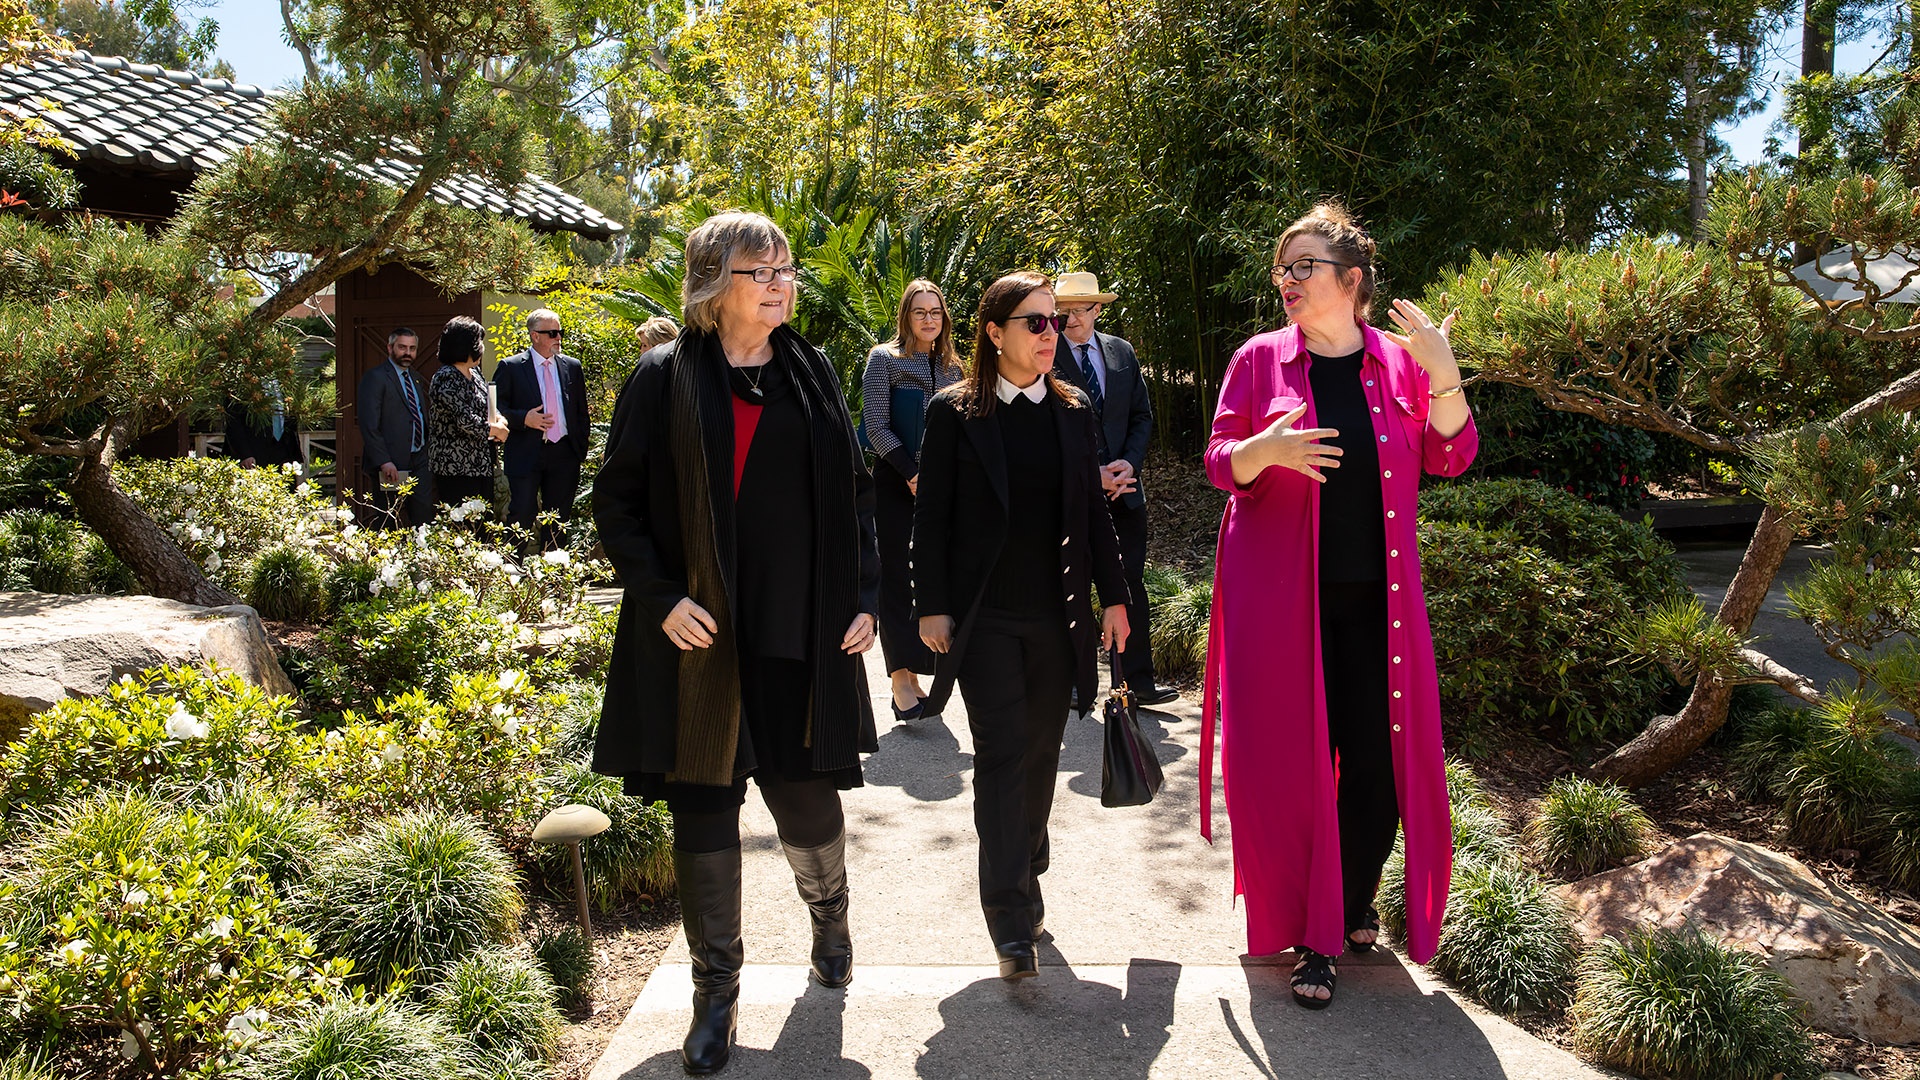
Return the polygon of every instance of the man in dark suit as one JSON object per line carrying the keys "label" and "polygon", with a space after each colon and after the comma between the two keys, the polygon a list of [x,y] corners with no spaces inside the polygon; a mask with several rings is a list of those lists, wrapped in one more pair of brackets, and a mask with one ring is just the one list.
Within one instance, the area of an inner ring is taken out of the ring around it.
{"label": "man in dark suit", "polygon": [[[413,369],[419,347],[418,335],[408,327],[397,327],[388,334],[387,344],[388,360],[371,368],[359,381],[356,403],[357,422],[363,439],[362,468],[374,482],[370,494],[379,515],[378,527],[425,524],[432,519],[434,508],[427,451],[426,385]],[[409,476],[414,488],[404,501],[404,522],[394,507],[395,488]]]}
{"label": "man in dark suit", "polygon": [[238,462],[244,467],[275,467],[303,461],[297,418],[287,415],[284,396],[277,380],[269,378],[262,383],[262,391],[272,402],[269,413],[259,415],[245,403],[234,398],[227,407],[224,451],[227,457]]}
{"label": "man in dark suit", "polygon": [[[511,490],[508,521],[525,529],[531,542],[539,514],[550,511],[563,523],[571,520],[583,462],[588,450],[590,430],[584,376],[579,361],[560,352],[563,333],[558,313],[542,307],[526,317],[530,348],[500,362],[494,374],[498,407],[510,430],[503,452],[503,467]],[[539,535],[544,549],[561,546],[559,527],[547,526]]]}
{"label": "man in dark suit", "polygon": [[1148,394],[1132,345],[1124,339],[1094,330],[1104,304],[1117,299],[1116,294],[1101,291],[1095,274],[1071,271],[1056,278],[1055,297],[1059,312],[1068,317],[1056,351],[1055,367],[1088,394],[1100,421],[1097,427],[1102,481],[1121,548],[1128,589],[1129,644],[1121,659],[1125,678],[1142,705],[1162,704],[1177,697],[1175,690],[1156,686],[1151,653],[1149,612],[1144,580],[1148,530],[1146,500],[1138,479],[1152,432],[1153,418]]}

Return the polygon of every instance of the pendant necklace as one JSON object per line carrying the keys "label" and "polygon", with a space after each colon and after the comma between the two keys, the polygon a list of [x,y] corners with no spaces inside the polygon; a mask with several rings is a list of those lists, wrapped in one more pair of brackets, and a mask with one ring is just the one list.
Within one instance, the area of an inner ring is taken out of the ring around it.
{"label": "pendant necklace", "polygon": [[[757,397],[764,396],[760,381],[764,374],[764,364],[753,367],[742,367],[738,369],[749,384],[751,392]],[[760,374],[754,375],[748,375],[749,370]]]}

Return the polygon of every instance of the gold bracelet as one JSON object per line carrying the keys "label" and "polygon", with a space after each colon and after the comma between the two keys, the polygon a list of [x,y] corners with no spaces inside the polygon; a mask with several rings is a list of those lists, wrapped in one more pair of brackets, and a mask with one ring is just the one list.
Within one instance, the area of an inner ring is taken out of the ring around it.
{"label": "gold bracelet", "polygon": [[1442,391],[1430,392],[1430,399],[1437,400],[1453,396],[1462,393],[1464,388],[1464,383],[1457,383],[1448,389]]}

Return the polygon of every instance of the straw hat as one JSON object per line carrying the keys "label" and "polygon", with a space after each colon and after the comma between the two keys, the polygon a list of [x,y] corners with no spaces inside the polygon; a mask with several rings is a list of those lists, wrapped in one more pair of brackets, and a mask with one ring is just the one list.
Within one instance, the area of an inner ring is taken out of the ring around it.
{"label": "straw hat", "polygon": [[1067,272],[1059,275],[1055,282],[1054,297],[1057,302],[1089,302],[1105,304],[1117,300],[1117,294],[1101,291],[1095,274],[1083,272]]}

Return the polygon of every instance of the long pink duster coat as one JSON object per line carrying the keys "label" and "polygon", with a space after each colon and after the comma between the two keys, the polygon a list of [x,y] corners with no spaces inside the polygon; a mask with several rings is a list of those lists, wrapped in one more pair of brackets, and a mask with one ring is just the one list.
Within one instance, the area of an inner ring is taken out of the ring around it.
{"label": "long pink duster coat", "polygon": [[[1334,772],[1329,756],[1318,618],[1319,483],[1296,471],[1270,466],[1245,488],[1234,484],[1230,456],[1235,446],[1304,402],[1308,410],[1296,427],[1317,427],[1308,377],[1311,362],[1296,327],[1255,336],[1235,354],[1228,368],[1206,456],[1208,477],[1231,496],[1219,532],[1206,676],[1200,804],[1203,835],[1211,839],[1213,713],[1218,700],[1222,780],[1232,829],[1236,895],[1245,898],[1250,954],[1263,955],[1303,946],[1328,955],[1343,951],[1345,933]],[[1405,839],[1408,946],[1412,960],[1425,964],[1435,952],[1450,881],[1452,847],[1436,673],[1416,542],[1417,493],[1421,471],[1452,477],[1470,465],[1479,444],[1475,424],[1446,439],[1428,426],[1429,380],[1410,354],[1371,327],[1364,327],[1366,353],[1361,372],[1379,458],[1387,553],[1391,742]]]}

